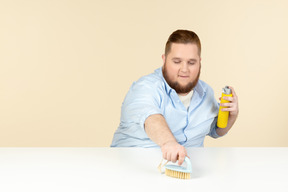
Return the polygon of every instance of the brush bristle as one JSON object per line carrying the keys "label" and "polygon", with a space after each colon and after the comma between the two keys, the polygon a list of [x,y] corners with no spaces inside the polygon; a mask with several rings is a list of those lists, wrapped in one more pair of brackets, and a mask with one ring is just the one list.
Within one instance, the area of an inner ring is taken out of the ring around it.
{"label": "brush bristle", "polygon": [[183,179],[190,179],[190,173],[181,172],[168,169],[165,169],[165,173],[167,176]]}

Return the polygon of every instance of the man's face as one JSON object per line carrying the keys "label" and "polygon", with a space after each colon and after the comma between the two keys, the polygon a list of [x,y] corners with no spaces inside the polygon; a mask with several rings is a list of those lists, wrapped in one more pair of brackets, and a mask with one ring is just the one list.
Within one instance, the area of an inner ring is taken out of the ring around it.
{"label": "man's face", "polygon": [[182,94],[184,95],[190,92],[196,85],[198,81],[200,74],[201,62],[200,64],[201,59],[198,53],[198,47],[194,44],[189,43],[189,44],[172,43],[170,52],[166,55],[162,55],[164,65],[163,70],[163,75],[165,79],[171,88],[175,89],[178,94]]}

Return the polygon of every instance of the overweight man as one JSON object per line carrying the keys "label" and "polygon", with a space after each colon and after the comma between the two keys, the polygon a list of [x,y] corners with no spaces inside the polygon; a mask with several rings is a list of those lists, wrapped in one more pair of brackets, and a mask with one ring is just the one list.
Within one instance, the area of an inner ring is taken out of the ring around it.
{"label": "overweight man", "polygon": [[238,114],[238,99],[233,87],[229,86],[232,90],[232,97],[223,97],[230,102],[220,105],[227,107],[222,109],[229,112],[229,118],[227,128],[217,128],[217,118],[219,109],[219,104],[214,97],[213,89],[203,81],[199,80],[201,68],[201,45],[200,40],[196,33],[186,30],[177,30],[171,34],[166,44],[165,52],[162,56],[163,62],[163,66],[155,70],[154,73],[142,77],[137,81],[132,84],[123,102],[121,110],[121,121],[119,126],[114,135],[111,147],[160,147],[163,155],[164,159],[174,162],[178,161],[178,165],[182,164],[187,153],[185,147],[203,147],[204,140],[206,135],[216,138],[223,136],[229,131],[235,122]]}

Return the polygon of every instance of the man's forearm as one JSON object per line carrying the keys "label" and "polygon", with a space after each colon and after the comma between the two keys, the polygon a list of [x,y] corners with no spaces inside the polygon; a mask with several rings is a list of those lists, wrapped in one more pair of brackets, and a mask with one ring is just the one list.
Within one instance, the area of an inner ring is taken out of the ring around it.
{"label": "man's forearm", "polygon": [[160,146],[162,146],[166,143],[173,141],[173,142],[177,142],[171,131],[168,126],[164,117],[160,114],[154,114],[156,115],[152,115],[147,118],[144,125],[146,133],[150,139]]}
{"label": "man's forearm", "polygon": [[216,132],[219,136],[223,136],[224,135],[231,129],[235,122],[237,118],[238,117],[230,117],[228,120],[227,127],[225,128],[218,128],[217,127]]}
{"label": "man's forearm", "polygon": [[169,161],[176,162],[178,159],[178,164],[181,165],[184,161],[186,154],[187,156],[187,152],[186,150],[183,146],[178,143],[170,129],[167,124],[165,119],[162,115],[158,114],[157,114],[149,116],[146,120],[144,126],[147,134],[149,138],[161,147],[162,155],[163,153],[163,158]]}

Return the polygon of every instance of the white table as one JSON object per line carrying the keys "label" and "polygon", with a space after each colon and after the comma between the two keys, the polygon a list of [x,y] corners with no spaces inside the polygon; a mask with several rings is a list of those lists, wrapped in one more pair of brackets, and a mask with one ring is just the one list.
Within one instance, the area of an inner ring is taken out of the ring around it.
{"label": "white table", "polygon": [[39,192],[48,191],[50,192],[65,191],[69,192],[74,191],[88,192],[93,191],[167,191],[236,191],[288,191],[288,148],[188,148],[187,150],[192,162],[193,170],[190,180],[184,180],[172,178],[158,172],[157,167],[161,160],[162,156],[160,149],[155,148],[151,149],[139,148],[0,148],[0,192],[19,191],[35,191]]}

